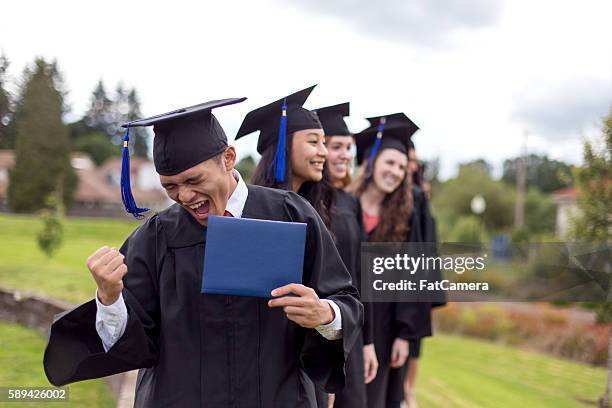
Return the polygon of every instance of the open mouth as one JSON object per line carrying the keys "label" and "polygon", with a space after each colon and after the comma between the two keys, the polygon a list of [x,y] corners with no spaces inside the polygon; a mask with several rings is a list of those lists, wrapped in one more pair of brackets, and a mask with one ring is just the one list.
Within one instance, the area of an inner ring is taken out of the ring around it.
{"label": "open mouth", "polygon": [[191,209],[198,219],[206,219],[208,216],[210,209],[210,201],[208,200],[204,200],[199,202],[186,206]]}

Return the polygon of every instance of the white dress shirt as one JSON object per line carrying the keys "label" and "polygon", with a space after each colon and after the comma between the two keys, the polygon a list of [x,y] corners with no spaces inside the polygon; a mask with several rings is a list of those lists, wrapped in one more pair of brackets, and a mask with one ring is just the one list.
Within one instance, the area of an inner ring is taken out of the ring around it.
{"label": "white dress shirt", "polygon": [[[96,330],[102,341],[105,351],[108,351],[118,340],[123,334],[127,325],[128,315],[125,302],[121,293],[116,303],[106,306],[99,301],[96,290],[96,302],[97,306],[96,321]],[[238,171],[234,169],[233,174],[238,183],[234,191],[229,198],[226,209],[234,218],[241,218],[246,201],[248,197],[248,189],[246,185]],[[336,303],[327,299],[321,299],[330,305],[334,313],[334,320],[328,324],[316,327],[316,330],[324,337],[329,340],[334,340],[342,338],[342,318],[340,310]]]}

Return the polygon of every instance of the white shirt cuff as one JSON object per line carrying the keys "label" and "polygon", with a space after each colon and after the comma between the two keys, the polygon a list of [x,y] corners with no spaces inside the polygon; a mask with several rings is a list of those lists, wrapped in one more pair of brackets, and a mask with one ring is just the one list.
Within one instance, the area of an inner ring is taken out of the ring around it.
{"label": "white shirt cuff", "polygon": [[97,289],[96,291],[96,301],[97,309],[95,326],[104,348],[106,352],[118,341],[125,331],[128,318],[127,308],[121,293],[119,297],[115,303],[107,306],[102,304],[99,300]]}
{"label": "white shirt cuff", "polygon": [[334,312],[334,319],[330,323],[316,327],[316,330],[324,337],[328,340],[336,340],[342,338],[342,318],[340,310],[337,304],[331,300],[325,299],[320,299],[323,301],[329,303],[332,308]]}

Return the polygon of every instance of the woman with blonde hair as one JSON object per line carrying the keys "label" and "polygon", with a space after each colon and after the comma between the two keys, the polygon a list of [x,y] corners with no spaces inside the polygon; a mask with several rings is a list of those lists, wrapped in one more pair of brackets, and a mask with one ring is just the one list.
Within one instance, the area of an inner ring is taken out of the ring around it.
{"label": "woman with blonde hair", "polygon": [[[419,129],[403,112],[391,115],[369,118],[370,126],[355,136],[357,148],[358,175],[349,188],[359,200],[362,208],[364,231],[369,242],[421,242],[423,238],[419,220],[414,215],[411,177],[408,168],[408,159],[407,154],[411,136]],[[396,395],[402,392],[405,362],[408,356],[409,341],[431,335],[431,321],[421,317],[420,309],[430,305],[418,303],[384,302],[372,302],[373,341],[379,365],[376,377],[367,387],[368,407],[376,408],[387,407],[397,407]]]}

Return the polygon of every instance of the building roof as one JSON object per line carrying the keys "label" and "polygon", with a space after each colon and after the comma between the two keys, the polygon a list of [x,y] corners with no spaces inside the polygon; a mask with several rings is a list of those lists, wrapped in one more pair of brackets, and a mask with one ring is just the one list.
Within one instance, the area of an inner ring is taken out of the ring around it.
{"label": "building roof", "polygon": [[[119,178],[121,171],[121,159],[113,157],[109,159],[99,167],[96,167],[88,154],[80,152],[71,153],[71,162],[79,179],[79,184],[74,197],[75,203],[90,204],[101,204],[122,205],[120,186],[112,177],[115,173]],[[138,188],[137,183],[133,183],[132,191],[137,202],[144,206],[151,206],[165,202],[169,199],[161,187],[144,190]],[[6,197],[8,186],[8,177],[1,176],[15,165],[14,154],[12,150],[0,150],[0,198]],[[152,166],[152,162],[139,158],[132,159],[131,174],[133,178],[137,177],[138,171],[141,167],[147,165]]]}
{"label": "building roof", "polygon": [[574,187],[569,187],[561,189],[552,192],[552,196],[553,200],[557,203],[566,202],[575,202],[579,194],[578,190]]}

